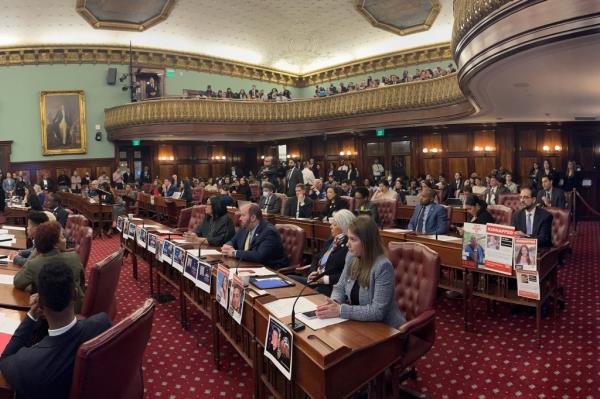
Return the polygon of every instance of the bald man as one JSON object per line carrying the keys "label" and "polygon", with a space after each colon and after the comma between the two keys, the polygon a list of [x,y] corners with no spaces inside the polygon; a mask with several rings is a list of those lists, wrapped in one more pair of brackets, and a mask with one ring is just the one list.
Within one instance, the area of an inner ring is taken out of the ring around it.
{"label": "bald man", "polygon": [[262,218],[262,212],[257,204],[249,204],[240,207],[240,221],[241,227],[234,237],[221,248],[221,252],[227,256],[234,257],[241,260],[259,263],[272,268],[278,269],[288,265],[288,259],[283,250],[281,238],[277,230],[272,225]]}
{"label": "bald man", "polygon": [[445,208],[438,204],[434,203],[435,192],[429,188],[424,188],[420,195],[419,204],[417,205],[408,225],[408,229],[412,230],[419,234],[441,234],[447,234],[449,229],[449,225]]}

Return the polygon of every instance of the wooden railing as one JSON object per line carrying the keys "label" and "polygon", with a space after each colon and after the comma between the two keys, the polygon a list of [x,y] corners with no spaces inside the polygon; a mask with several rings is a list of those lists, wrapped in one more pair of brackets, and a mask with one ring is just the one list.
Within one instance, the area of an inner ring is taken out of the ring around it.
{"label": "wooden railing", "polygon": [[454,14],[454,21],[451,45],[452,52],[455,53],[458,44],[463,38],[475,25],[497,9],[515,0],[454,0],[453,12]]}

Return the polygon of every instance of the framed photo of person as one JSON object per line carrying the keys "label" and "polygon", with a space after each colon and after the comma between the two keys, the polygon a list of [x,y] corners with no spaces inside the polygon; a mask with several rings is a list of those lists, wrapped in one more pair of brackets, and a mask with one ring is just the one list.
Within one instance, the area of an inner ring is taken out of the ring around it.
{"label": "framed photo of person", "polygon": [[86,137],[85,95],[83,90],[73,90],[69,91],[40,91],[40,106],[42,137],[42,155],[82,154],[87,152]]}
{"label": "framed photo of person", "polygon": [[146,247],[147,239],[148,234],[146,229],[142,227],[138,226],[137,229],[138,229],[137,238],[137,242],[139,246],[144,248]]}
{"label": "framed photo of person", "polygon": [[199,264],[198,273],[196,282],[196,286],[206,292],[210,294],[211,289],[212,267],[209,263],[204,262],[200,261]]}
{"label": "framed photo of person", "polygon": [[184,276],[190,280],[197,284],[197,278],[199,266],[199,262],[198,258],[195,257],[188,253],[185,261]]}
{"label": "framed photo of person", "polygon": [[241,324],[241,322],[243,311],[245,291],[242,281],[238,275],[234,275],[230,283],[231,285],[229,291],[229,305],[228,312],[233,319],[239,324]]}
{"label": "framed photo of person", "polygon": [[130,222],[128,225],[128,234],[130,239],[135,240],[136,236],[136,226],[134,223]]}
{"label": "framed photo of person", "polygon": [[171,265],[173,260],[173,256],[174,244],[168,240],[164,240],[162,248],[161,255],[162,262],[165,262]]}
{"label": "framed photo of person", "polygon": [[120,232],[122,232],[124,223],[124,218],[122,216],[118,216],[117,221],[117,230]]}
{"label": "framed photo of person", "polygon": [[148,240],[147,247],[149,252],[155,254],[156,254],[157,250],[157,236],[154,234],[150,234],[149,232],[148,236]]}
{"label": "framed photo of person", "polygon": [[217,270],[216,293],[215,297],[217,302],[226,309],[228,309],[228,300],[229,278],[229,270],[227,267],[220,265]]}
{"label": "framed photo of person", "polygon": [[177,270],[180,272],[183,272],[184,265],[185,263],[186,253],[185,249],[182,248],[178,246],[174,246],[173,253],[172,266]]}
{"label": "framed photo of person", "polygon": [[293,335],[290,329],[278,320],[274,318],[270,315],[266,334],[264,354],[279,370],[288,380],[291,380],[292,370],[292,359]]}

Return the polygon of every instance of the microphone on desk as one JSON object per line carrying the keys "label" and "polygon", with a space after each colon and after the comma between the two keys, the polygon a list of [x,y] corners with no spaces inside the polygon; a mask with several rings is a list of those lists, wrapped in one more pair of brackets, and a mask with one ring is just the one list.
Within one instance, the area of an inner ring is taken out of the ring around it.
{"label": "microphone on desk", "polygon": [[243,257],[243,250],[242,253],[240,255],[239,260],[238,258],[236,264],[235,269],[235,275],[238,276],[238,269]]}
{"label": "microphone on desk", "polygon": [[[304,286],[298,294],[293,304],[291,315],[291,320],[288,325],[292,330],[297,332],[302,330],[305,328],[305,324],[301,322],[296,320],[295,313],[295,307],[299,299],[306,288],[310,285],[316,284],[314,283],[309,283]],[[315,276],[313,281],[316,282],[327,273],[324,271]]]}

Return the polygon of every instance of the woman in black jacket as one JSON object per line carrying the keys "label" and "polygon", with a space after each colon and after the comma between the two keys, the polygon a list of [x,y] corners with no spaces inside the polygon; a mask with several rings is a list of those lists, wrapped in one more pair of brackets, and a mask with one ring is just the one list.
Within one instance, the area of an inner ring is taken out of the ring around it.
{"label": "woman in black jacket", "polygon": [[466,200],[464,205],[467,212],[472,218],[468,221],[471,223],[479,224],[496,223],[493,217],[487,210],[487,203],[476,195],[470,195]]}
{"label": "woman in black jacket", "polygon": [[24,188],[24,196],[26,200],[27,205],[33,210],[39,211],[43,211],[43,208],[35,192],[31,186],[25,185]]}
{"label": "woman in black jacket", "polygon": [[326,191],[326,204],[322,212],[322,218],[327,219],[331,218],[333,215],[333,213],[341,209],[348,209],[348,205],[346,201],[342,199],[337,188],[332,187],[328,187]]}
{"label": "woman in black jacket", "polygon": [[189,179],[183,179],[181,183],[181,190],[182,194],[180,198],[186,200],[187,207],[191,206],[193,199],[191,184]]}
{"label": "woman in black jacket", "polygon": [[241,177],[239,180],[239,184],[237,188],[233,192],[244,195],[246,199],[246,200],[250,200],[252,193],[251,194],[251,189],[245,177]]}
{"label": "woman in black jacket", "polygon": [[206,216],[203,222],[191,233],[185,233],[186,240],[194,241],[211,246],[222,246],[234,236],[235,232],[233,221],[227,214],[227,209],[223,201],[222,196],[212,196],[207,200],[206,209]]}

